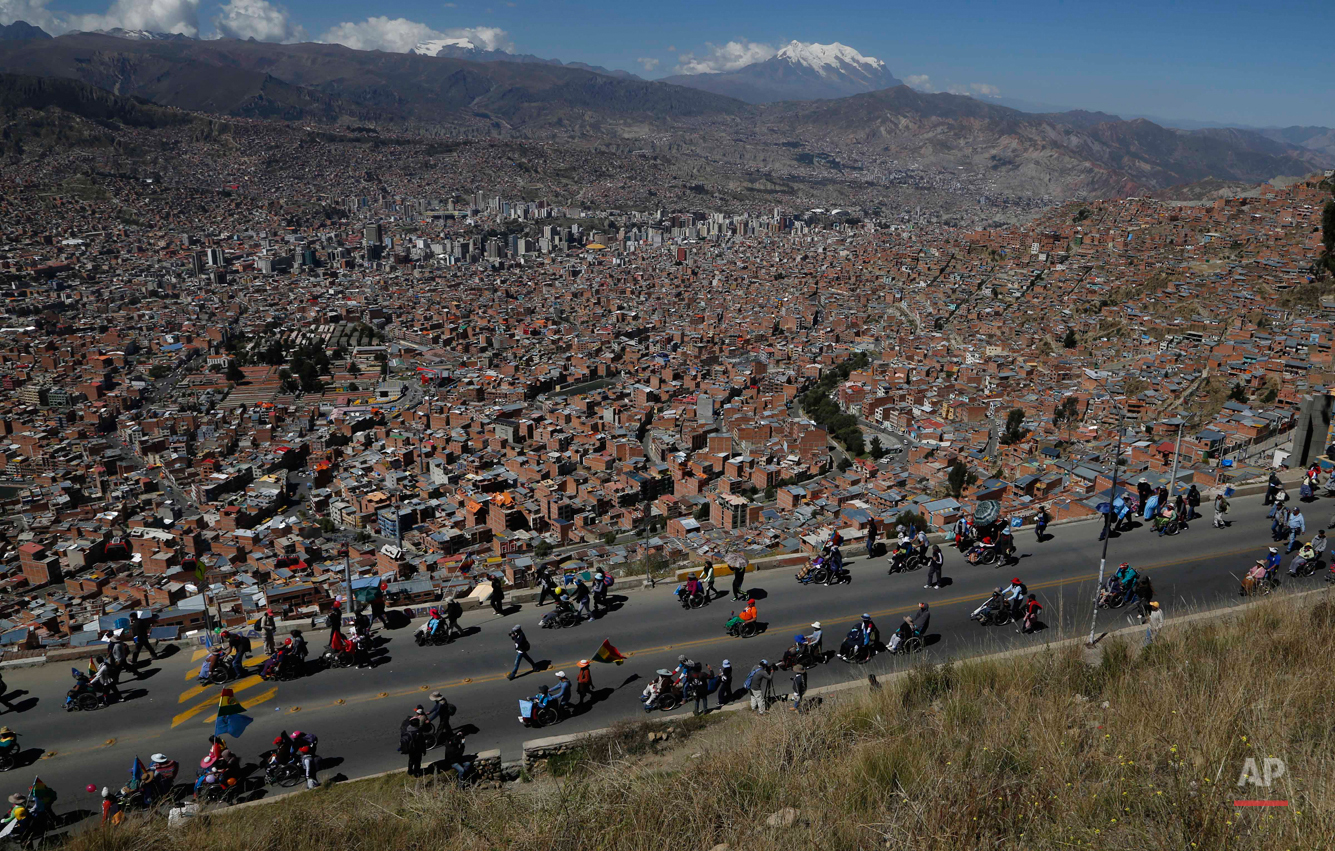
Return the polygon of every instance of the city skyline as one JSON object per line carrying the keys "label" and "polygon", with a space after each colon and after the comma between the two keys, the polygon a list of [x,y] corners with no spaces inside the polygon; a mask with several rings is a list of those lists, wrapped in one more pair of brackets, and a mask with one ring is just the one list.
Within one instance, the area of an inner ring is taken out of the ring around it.
{"label": "city skyline", "polygon": [[657,79],[676,74],[731,70],[769,58],[788,42],[840,43],[884,62],[889,71],[919,91],[964,93],[1030,109],[1082,109],[1189,124],[1199,122],[1239,126],[1335,125],[1329,80],[1303,50],[1293,50],[1293,34],[1329,27],[1335,14],[1317,3],[1288,3],[1272,8],[1191,2],[1155,9],[1155,20],[1146,22],[1141,4],[1115,3],[1075,10],[1058,4],[953,4],[922,9],[905,4],[848,3],[835,21],[799,4],[731,4],[724,8],[687,1],[667,16],[637,5],[595,10],[576,3],[482,2],[400,3],[373,16],[353,4],[232,0],[224,4],[187,0],[27,0],[0,0],[0,24],[23,19],[52,33],[117,27],[179,33],[193,37],[341,43],[354,48],[406,52],[422,42],[468,42],[476,47],[593,64]]}

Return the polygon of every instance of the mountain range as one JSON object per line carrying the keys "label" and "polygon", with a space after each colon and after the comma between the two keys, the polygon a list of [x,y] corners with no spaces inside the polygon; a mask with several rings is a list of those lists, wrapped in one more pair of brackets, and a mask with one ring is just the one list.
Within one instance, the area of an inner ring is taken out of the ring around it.
{"label": "mountain range", "polygon": [[674,157],[685,171],[725,167],[758,185],[780,179],[854,181],[871,192],[883,179],[1029,198],[1136,194],[1204,180],[1258,182],[1282,175],[1303,175],[1335,164],[1328,131],[1306,127],[1277,134],[1231,129],[1173,130],[1149,122],[1090,112],[1027,113],[967,96],[922,93],[899,84],[883,63],[840,45],[790,44],[771,58],[730,73],[654,82],[543,60],[495,57],[471,44],[433,44],[436,56],[353,50],[339,45],[148,37],[139,33],[75,33],[53,38],[25,37],[0,40],[0,72],[72,80],[162,106],[216,115],[366,126],[419,134],[559,140]]}

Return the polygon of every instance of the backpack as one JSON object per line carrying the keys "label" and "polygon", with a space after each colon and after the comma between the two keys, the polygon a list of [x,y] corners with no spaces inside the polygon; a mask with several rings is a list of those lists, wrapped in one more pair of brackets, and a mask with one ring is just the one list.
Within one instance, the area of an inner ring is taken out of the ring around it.
{"label": "backpack", "polygon": [[412,750],[416,737],[415,732],[409,729],[406,729],[401,732],[399,752],[406,754]]}
{"label": "backpack", "polygon": [[759,666],[757,666],[747,676],[743,683],[743,687],[749,690],[752,686],[753,680],[761,670]]}

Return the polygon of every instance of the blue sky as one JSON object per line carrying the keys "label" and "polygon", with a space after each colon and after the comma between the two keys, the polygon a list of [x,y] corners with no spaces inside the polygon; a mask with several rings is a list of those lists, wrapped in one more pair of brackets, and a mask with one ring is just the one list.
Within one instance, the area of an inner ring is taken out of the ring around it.
{"label": "blue sky", "polygon": [[221,32],[270,40],[338,40],[351,46],[406,50],[419,36],[470,37],[476,42],[543,56],[626,69],[654,79],[674,73],[686,55],[699,66],[726,67],[726,56],[761,56],[793,39],[808,42],[841,42],[884,61],[895,75],[936,91],[990,85],[1004,97],[1133,115],[1257,125],[1315,124],[1335,127],[1335,63],[1329,45],[1335,26],[1335,2],[1071,2],[897,2],[850,0],[834,4],[774,0],[581,3],[568,0],[399,0],[372,6],[350,0],[229,0],[93,0],[0,0],[0,23],[22,18],[56,31],[123,24],[211,37]]}

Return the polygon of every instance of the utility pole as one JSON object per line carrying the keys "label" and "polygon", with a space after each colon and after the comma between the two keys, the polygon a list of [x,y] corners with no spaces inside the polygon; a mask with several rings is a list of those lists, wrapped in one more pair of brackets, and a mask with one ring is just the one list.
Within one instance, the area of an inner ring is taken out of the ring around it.
{"label": "utility pole", "polygon": [[350,548],[345,542],[340,549],[340,554],[344,556],[345,564],[345,574],[346,596],[348,610],[351,611],[352,605],[352,592],[350,568]]}
{"label": "utility pole", "polygon": [[1178,470],[1178,463],[1184,426],[1186,421],[1179,417],[1164,422],[1167,424],[1176,424],[1178,429],[1174,453],[1171,477],[1168,488],[1168,495],[1170,499],[1174,496]]}
{"label": "utility pole", "polygon": [[1106,526],[1099,566],[1099,571],[1091,620],[1091,629],[1087,646],[1093,647],[1095,641],[1095,633],[1097,621],[1098,602],[1098,594],[1103,585],[1109,541],[1115,520],[1113,505],[1117,495],[1120,450],[1125,420],[1125,408],[1123,408],[1119,417],[1118,431],[1113,462],[1113,473],[1108,512],[1105,519]]}

